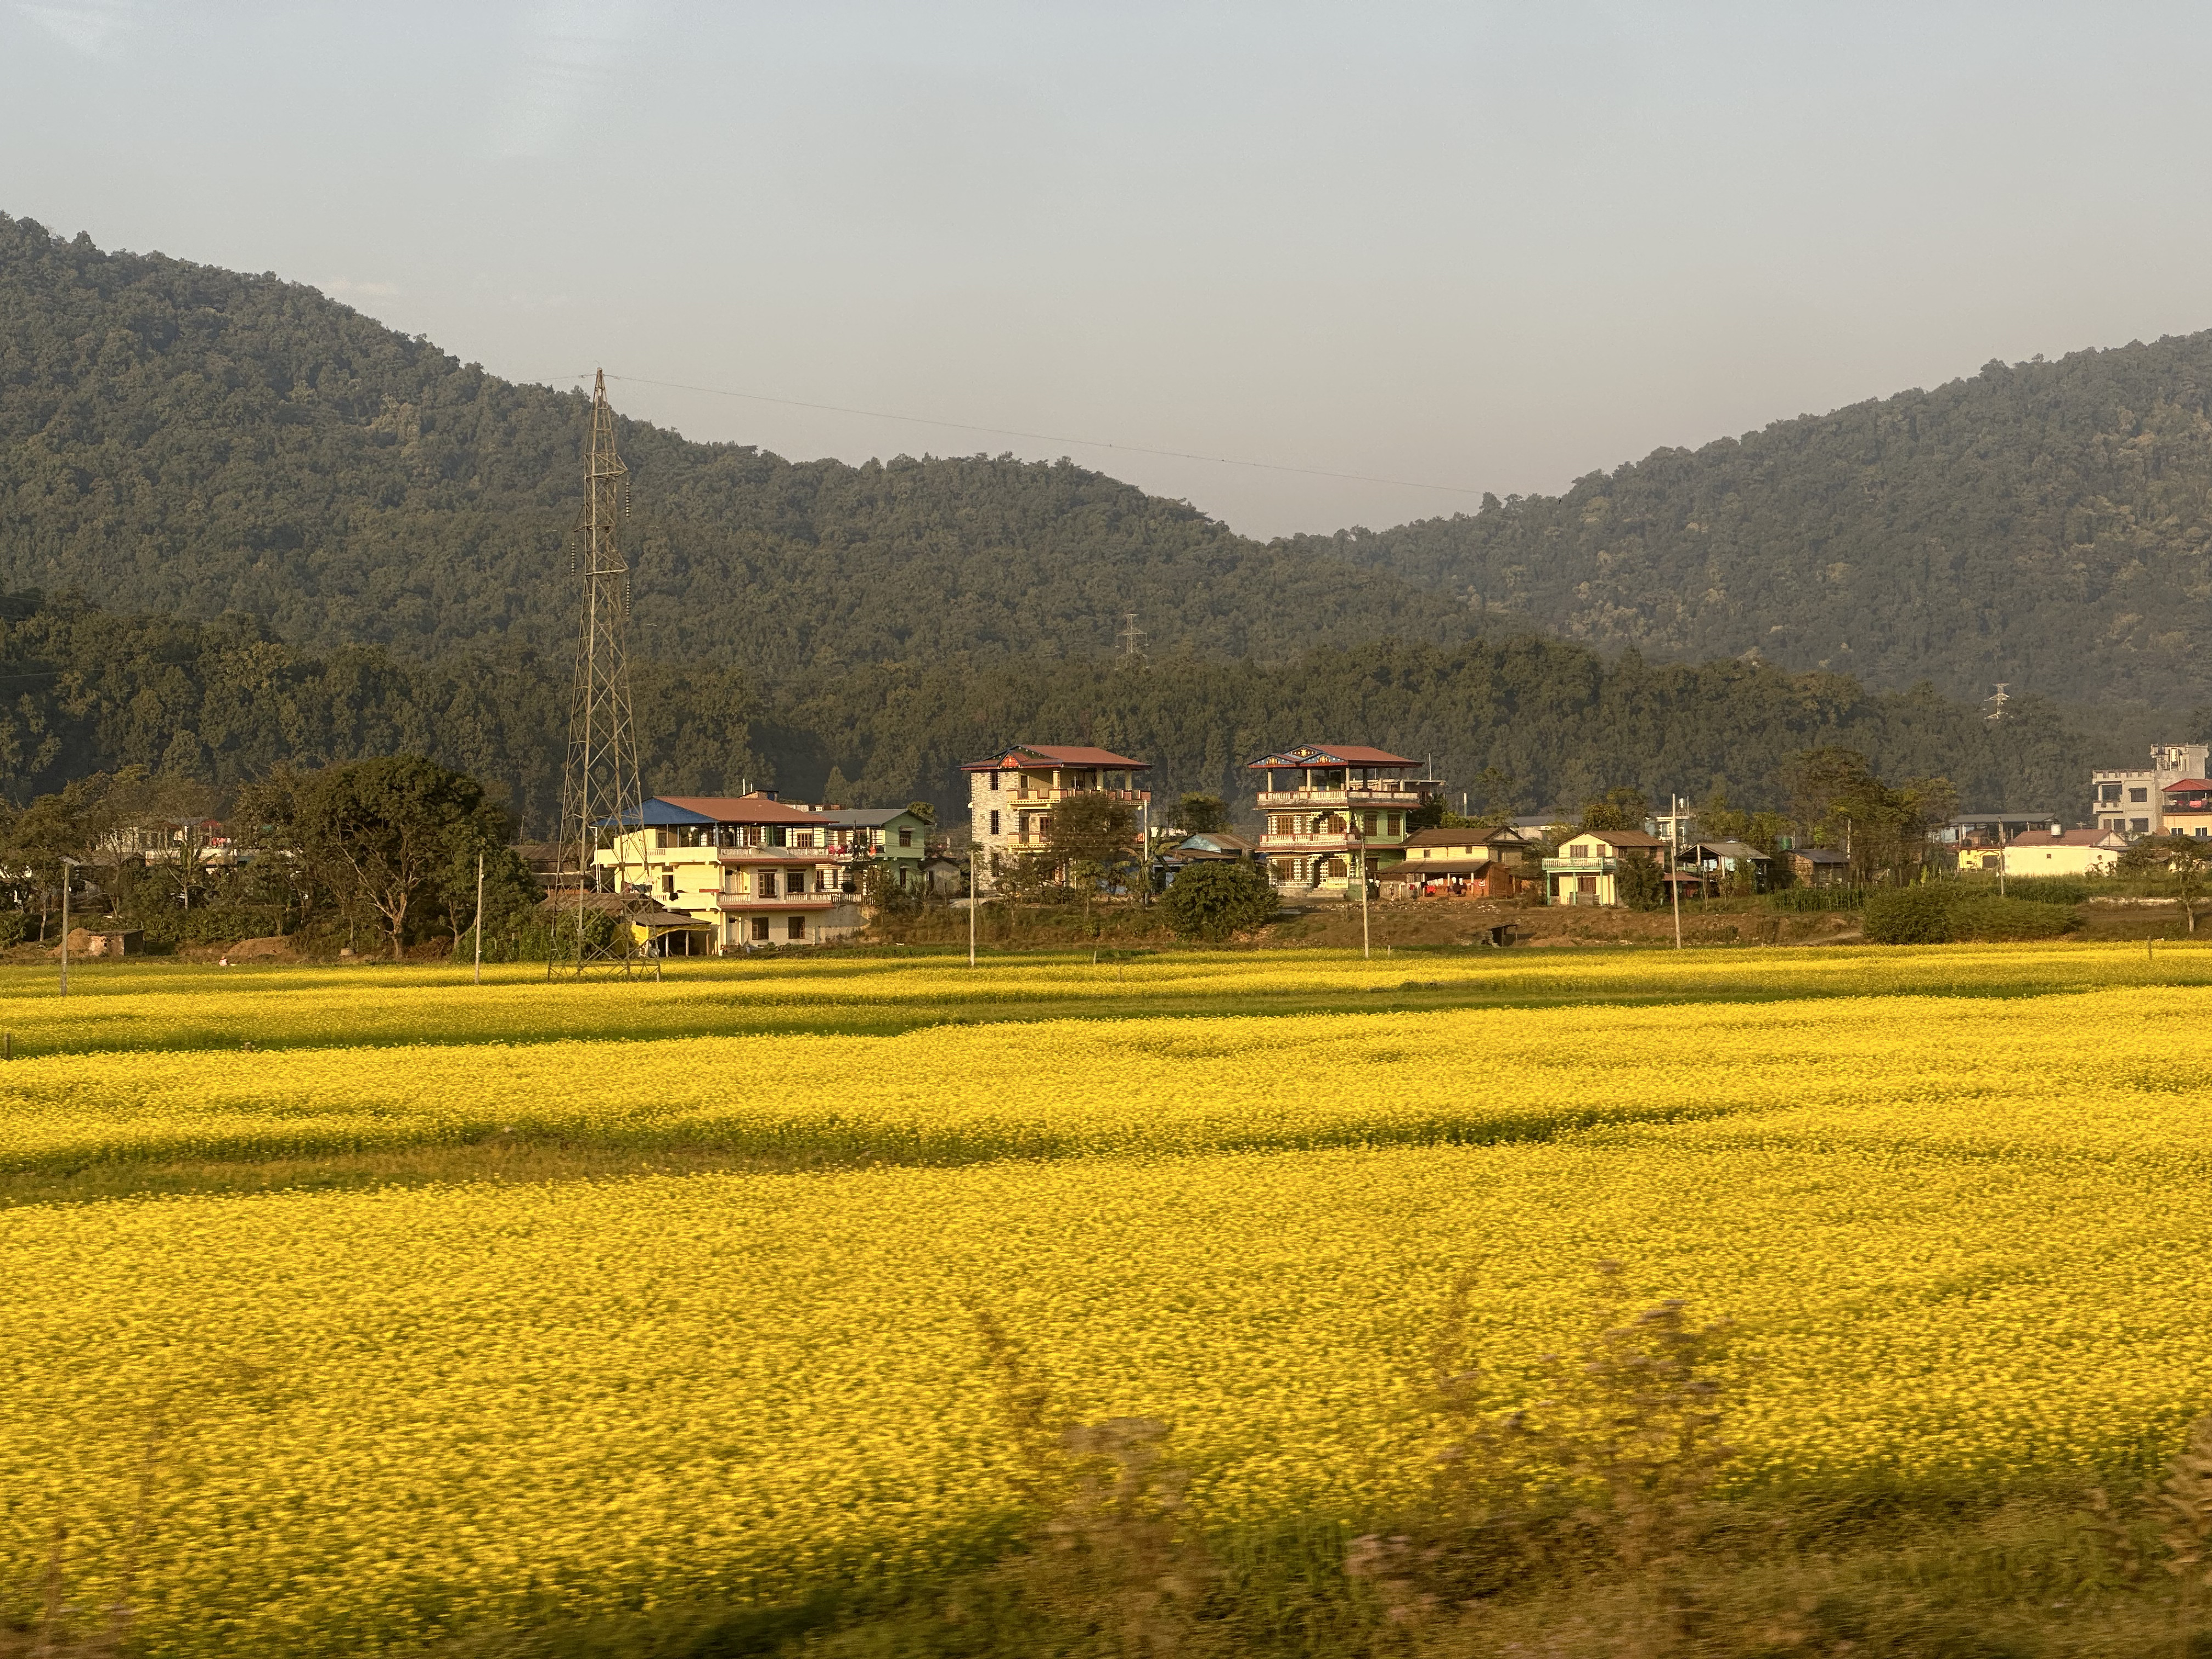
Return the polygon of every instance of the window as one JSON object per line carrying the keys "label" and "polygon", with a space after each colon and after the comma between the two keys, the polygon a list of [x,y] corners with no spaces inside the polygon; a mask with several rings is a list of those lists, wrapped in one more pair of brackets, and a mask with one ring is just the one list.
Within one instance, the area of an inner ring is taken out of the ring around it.
{"label": "window", "polygon": [[2100,787],[2100,799],[2106,804],[2118,804],[2120,798],[2120,786],[2114,784],[2107,784]]}
{"label": "window", "polygon": [[1396,811],[1387,814],[1386,823],[1386,834],[1395,836],[1401,833],[1401,815]]}
{"label": "window", "polygon": [[1577,859],[1586,859],[1593,856],[1592,848],[1588,844],[1577,844],[1569,849],[1568,856]]}
{"label": "window", "polygon": [[2132,832],[2147,832],[2149,827],[2148,820],[2145,818],[2134,818],[2130,820],[2129,828]]}
{"label": "window", "polygon": [[2129,799],[2131,805],[2145,803],[2148,798],[2148,788],[2136,787],[2129,790]]}
{"label": "window", "polygon": [[785,873],[785,890],[787,896],[803,896],[807,890],[807,878],[805,870],[792,870]]}
{"label": "window", "polygon": [[777,892],[776,875],[773,870],[762,870],[756,872],[755,884],[755,896],[758,897],[775,897]]}
{"label": "window", "polygon": [[1001,787],[1001,775],[997,769],[989,773],[989,787],[992,791],[996,792]]}
{"label": "window", "polygon": [[1339,878],[1348,875],[1348,866],[1346,860],[1340,856],[1332,856],[1327,860],[1323,868],[1324,877],[1330,878]]}
{"label": "window", "polygon": [[767,917],[754,917],[751,922],[751,937],[753,940],[764,942],[769,940],[770,936],[769,921]]}
{"label": "window", "polygon": [[791,832],[788,844],[793,848],[811,849],[814,844],[813,833],[810,830],[797,830]]}
{"label": "window", "polygon": [[1363,834],[1370,836],[1376,833],[1378,826],[1378,814],[1370,811],[1361,815],[1361,830]]}
{"label": "window", "polygon": [[806,920],[801,915],[793,915],[787,919],[787,938],[793,940],[804,940],[806,936]]}
{"label": "window", "polygon": [[902,848],[910,848],[913,844],[913,831],[909,829],[900,829],[899,833],[899,845]]}
{"label": "window", "polygon": [[1595,895],[1597,890],[1597,878],[1593,875],[1583,875],[1576,878],[1577,893],[1583,895]]}
{"label": "window", "polygon": [[1001,833],[1000,811],[994,810],[989,812],[989,834],[994,836]]}
{"label": "window", "polygon": [[657,848],[667,848],[672,845],[670,830],[664,828],[657,828],[654,832],[654,844]]}
{"label": "window", "polygon": [[663,896],[673,899],[677,890],[676,876],[672,872],[661,876],[661,885]]}

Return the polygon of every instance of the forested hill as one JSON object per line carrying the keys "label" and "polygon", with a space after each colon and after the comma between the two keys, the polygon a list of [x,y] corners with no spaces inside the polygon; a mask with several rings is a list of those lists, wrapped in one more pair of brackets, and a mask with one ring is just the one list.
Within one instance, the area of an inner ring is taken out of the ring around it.
{"label": "forested hill", "polygon": [[1891,687],[1929,678],[1953,696],[1982,697],[1999,681],[2069,701],[2138,698],[2194,707],[2212,681],[2212,332],[2010,366],[1993,362],[1976,377],[1794,421],[1583,477],[1561,497],[1486,498],[1479,512],[1383,530],[1292,538],[1285,546],[1310,556],[1331,551],[1591,644],[1678,659],[1759,653],[1796,669],[1830,668]]}
{"label": "forested hill", "polygon": [[[150,256],[109,252],[0,215],[0,587],[84,592],[112,607],[206,620],[232,611],[265,617],[287,641],[319,650],[376,643],[418,660],[475,647],[564,647],[571,630],[566,538],[576,515],[586,406],[575,394],[508,384],[297,284]],[[1334,552],[1256,544],[1188,507],[1074,466],[982,459],[793,464],[748,447],[698,444],[628,421],[619,437],[635,482],[638,648],[661,659],[708,658],[744,663],[769,684],[875,660],[968,651],[1089,654],[1106,652],[1131,611],[1159,652],[1278,657],[1335,640],[1451,640],[1470,631],[1466,606]]]}
{"label": "forested hill", "polygon": [[[1142,663],[1001,654],[868,665],[809,684],[803,696],[766,702],[742,671],[726,664],[642,664],[636,672],[645,783],[654,793],[720,793],[772,782],[799,797],[872,805],[962,799],[957,765],[1024,732],[1108,744],[1152,760],[1157,795],[1200,789],[1250,804],[1249,759],[1293,743],[1347,731],[1402,753],[1432,756],[1441,775],[1480,803],[1530,810],[1568,806],[1617,785],[1700,798],[1717,786],[1743,805],[1778,805],[1784,765],[1799,750],[1834,743],[1863,750],[1889,775],[1948,775],[1968,807],[2072,811],[2097,746],[2033,698],[1993,726],[1973,708],[1923,691],[1872,695],[1842,676],[1791,676],[1758,664],[1650,665],[1539,637],[1495,635],[1453,646],[1320,648],[1277,665],[1186,658]],[[379,647],[301,651],[245,616],[203,623],[111,614],[75,600],[0,599],[0,795],[19,803],[84,775],[131,765],[227,787],[250,781],[284,761],[307,765],[416,750],[473,772],[511,799],[529,828],[543,832],[555,813],[565,741],[566,657],[514,647],[430,662],[397,659]]]}

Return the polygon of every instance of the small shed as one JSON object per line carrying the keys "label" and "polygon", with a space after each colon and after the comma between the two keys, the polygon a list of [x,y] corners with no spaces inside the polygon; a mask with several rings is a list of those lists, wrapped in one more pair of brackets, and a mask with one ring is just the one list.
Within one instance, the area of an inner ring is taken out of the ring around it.
{"label": "small shed", "polygon": [[1844,853],[1832,848],[1793,848],[1787,855],[1789,866],[1798,884],[1816,887],[1847,884],[1849,880],[1850,860]]}

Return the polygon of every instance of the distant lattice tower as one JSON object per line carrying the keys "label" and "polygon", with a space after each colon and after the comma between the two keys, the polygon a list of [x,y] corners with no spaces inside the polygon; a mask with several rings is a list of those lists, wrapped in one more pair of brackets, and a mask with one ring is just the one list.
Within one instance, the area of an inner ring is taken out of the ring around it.
{"label": "distant lattice tower", "polygon": [[[579,631],[557,842],[556,893],[563,889],[572,861],[586,890],[603,887],[593,854],[605,839],[624,849],[623,838],[608,834],[612,825],[641,824],[642,792],[627,660],[631,598],[629,568],[621,551],[619,527],[629,509],[628,473],[615,447],[614,422],[601,371],[596,375],[585,469],[586,495],[575,533],[574,569],[580,575]],[[635,951],[630,915],[651,904],[649,853],[640,866],[618,862],[611,870],[613,902],[621,921],[613,953],[586,951],[587,906],[580,896],[573,908],[580,972],[589,956],[629,962]]]}
{"label": "distant lattice tower", "polygon": [[2008,718],[2008,706],[2012,700],[2008,694],[2008,683],[1996,683],[1994,695],[1984,700],[1988,710],[1984,719],[1991,724],[2000,723]]}

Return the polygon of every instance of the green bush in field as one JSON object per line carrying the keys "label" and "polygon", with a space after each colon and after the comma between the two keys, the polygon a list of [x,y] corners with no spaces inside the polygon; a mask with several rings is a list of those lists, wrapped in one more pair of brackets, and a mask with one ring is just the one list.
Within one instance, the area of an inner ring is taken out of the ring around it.
{"label": "green bush in field", "polygon": [[1984,942],[2031,940],[2054,938],[2081,926],[2069,906],[2021,897],[1987,896],[1955,899],[1948,907],[1950,936],[1956,940]]}
{"label": "green bush in field", "polygon": [[1947,892],[1940,886],[1927,884],[1879,890],[1869,896],[1864,906],[1864,935],[1870,943],[1908,945],[1947,942],[1951,937]]}
{"label": "green bush in field", "polygon": [[1265,874],[1251,865],[1222,860],[1206,860],[1190,864],[1178,872],[1161,902],[1170,926],[1179,937],[1218,943],[1234,933],[1262,926],[1273,919],[1277,910],[1276,896]]}

